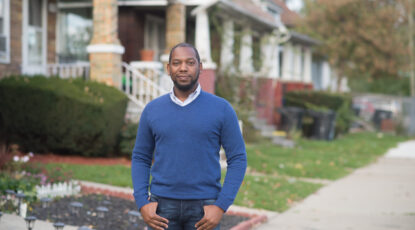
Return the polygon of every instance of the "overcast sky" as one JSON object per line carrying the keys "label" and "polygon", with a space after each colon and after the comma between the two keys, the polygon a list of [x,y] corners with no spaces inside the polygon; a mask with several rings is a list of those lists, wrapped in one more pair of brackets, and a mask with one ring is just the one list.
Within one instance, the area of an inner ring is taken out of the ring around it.
{"label": "overcast sky", "polygon": [[303,1],[301,0],[287,0],[286,3],[289,8],[290,9],[294,11],[300,11],[303,6]]}

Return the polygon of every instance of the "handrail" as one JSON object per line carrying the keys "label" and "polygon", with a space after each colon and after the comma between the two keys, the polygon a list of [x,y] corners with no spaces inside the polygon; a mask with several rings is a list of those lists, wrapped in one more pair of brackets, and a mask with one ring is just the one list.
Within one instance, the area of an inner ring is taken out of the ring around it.
{"label": "handrail", "polygon": [[120,88],[129,98],[133,102],[141,108],[139,109],[144,109],[145,105],[154,99],[162,95],[167,93],[168,91],[159,86],[154,80],[151,80],[142,73],[128,64],[123,62],[122,64],[123,72],[123,77],[120,83]]}

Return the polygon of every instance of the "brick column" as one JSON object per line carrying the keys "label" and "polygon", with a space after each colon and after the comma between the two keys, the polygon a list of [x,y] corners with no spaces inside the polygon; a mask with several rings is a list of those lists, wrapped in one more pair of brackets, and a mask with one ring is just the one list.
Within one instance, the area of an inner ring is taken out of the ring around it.
{"label": "brick column", "polygon": [[109,85],[120,87],[121,81],[121,56],[124,52],[124,47],[120,45],[118,37],[118,9],[117,0],[93,0],[93,35],[91,43],[87,48],[89,54],[90,64],[90,79],[105,83]]}
{"label": "brick column", "polygon": [[186,41],[185,35],[186,27],[185,28],[186,14],[186,8],[184,4],[177,0],[169,0],[166,12],[167,23],[166,24],[166,54],[170,53],[170,49],[179,43]]}
{"label": "brick column", "polygon": [[57,10],[57,0],[49,0],[47,3],[48,12],[47,19],[47,49],[47,63],[55,63],[57,62],[56,53],[56,34]]}

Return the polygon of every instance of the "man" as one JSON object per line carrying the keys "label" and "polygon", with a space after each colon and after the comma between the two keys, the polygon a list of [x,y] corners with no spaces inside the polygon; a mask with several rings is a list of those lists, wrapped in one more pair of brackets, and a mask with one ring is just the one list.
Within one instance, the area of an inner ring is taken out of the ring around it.
{"label": "man", "polygon": [[[202,68],[198,52],[191,44],[181,43],[172,48],[167,66],[167,70],[174,84],[171,92],[154,100],[147,105],[141,115],[134,149],[132,155],[132,176],[135,200],[144,220],[150,228],[158,230],[169,229],[173,230],[190,229],[204,230],[217,229],[223,214],[232,203],[243,180],[246,168],[246,152],[244,143],[240,130],[236,114],[229,103],[223,99],[202,91],[198,82],[199,75]],[[219,160],[220,145],[224,147],[227,159],[228,166],[223,188],[220,183],[221,171]],[[151,196],[148,195],[150,171],[152,178],[150,188]]]}

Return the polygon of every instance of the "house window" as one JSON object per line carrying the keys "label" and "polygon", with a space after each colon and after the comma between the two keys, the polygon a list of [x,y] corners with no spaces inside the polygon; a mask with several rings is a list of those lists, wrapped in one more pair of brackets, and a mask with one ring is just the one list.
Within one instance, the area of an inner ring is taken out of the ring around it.
{"label": "house window", "polygon": [[27,39],[28,43],[28,63],[31,65],[42,65],[42,59],[43,42],[42,9],[42,0],[29,0],[29,18]]}
{"label": "house window", "polygon": [[9,6],[9,0],[0,0],[0,62],[4,63],[8,63],[10,58],[10,48],[9,42],[10,44],[9,28],[10,24],[9,17],[9,11],[10,13]]}
{"label": "house window", "polygon": [[283,11],[283,9],[278,6],[275,2],[271,1],[267,1],[266,8],[267,12],[271,14],[275,19],[278,22],[282,21],[281,20],[281,14]]}
{"label": "house window", "polygon": [[90,43],[92,37],[93,29],[92,11],[92,7],[81,7],[77,8],[68,8],[60,9],[58,16],[59,25],[58,28],[58,55],[60,63],[70,63],[82,61],[88,61],[88,54],[86,48]]}
{"label": "house window", "polygon": [[146,15],[145,27],[144,38],[144,48],[146,49],[150,49],[154,51],[154,58],[153,56],[154,61],[159,61],[160,56],[163,54],[165,47],[165,25],[163,19],[150,15]]}

